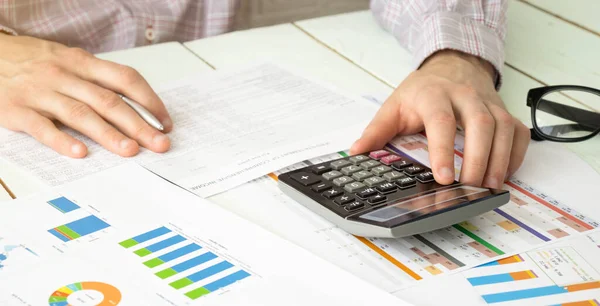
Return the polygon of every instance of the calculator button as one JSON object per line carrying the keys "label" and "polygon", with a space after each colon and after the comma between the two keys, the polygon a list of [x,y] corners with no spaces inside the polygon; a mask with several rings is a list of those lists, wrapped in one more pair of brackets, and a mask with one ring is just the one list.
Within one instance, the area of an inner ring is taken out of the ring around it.
{"label": "calculator button", "polygon": [[345,209],[348,211],[353,211],[358,209],[364,207],[364,204],[358,201],[355,201],[345,206]]}
{"label": "calculator button", "polygon": [[331,171],[322,175],[322,177],[326,180],[332,180],[339,177],[340,177],[344,175],[340,172],[338,171]]}
{"label": "calculator button", "polygon": [[313,173],[319,175],[321,175],[332,170],[331,169],[328,165],[316,165],[311,168]]}
{"label": "calculator button", "polygon": [[320,178],[316,175],[305,172],[300,172],[289,175],[292,179],[296,181],[305,186],[309,186],[321,182]]}
{"label": "calculator button", "polygon": [[326,182],[322,183],[312,186],[311,189],[316,192],[320,193],[333,187],[332,186],[330,183],[329,183]]}
{"label": "calculator button", "polygon": [[392,171],[392,168],[391,168],[387,166],[378,166],[373,168],[372,167],[371,172],[372,172],[376,175],[382,175],[388,172]]}
{"label": "calculator button", "polygon": [[396,187],[393,183],[387,182],[380,184],[375,188],[380,192],[383,193],[388,193],[395,190],[396,188]]}
{"label": "calculator button", "polygon": [[344,194],[344,195],[341,196],[334,199],[334,202],[339,205],[344,205],[349,203],[355,200],[355,197],[353,196]]}
{"label": "calculator button", "polygon": [[375,204],[380,203],[386,200],[387,199],[386,196],[380,195],[382,194],[378,194],[368,199],[368,202],[371,204]]}
{"label": "calculator button", "polygon": [[363,170],[353,174],[352,177],[357,181],[362,181],[373,176],[373,175],[371,172]]}
{"label": "calculator button", "polygon": [[344,188],[347,192],[352,193],[354,193],[358,191],[365,187],[366,186],[362,183],[358,182],[353,182],[344,186]]}
{"label": "calculator button", "polygon": [[413,165],[412,164],[412,163],[405,160],[401,160],[401,161],[396,162],[392,164],[392,168],[396,170],[401,171],[405,168]]}
{"label": "calculator button", "polygon": [[364,181],[365,184],[370,187],[373,187],[386,181],[384,179],[380,177],[375,176],[370,178],[369,178],[365,180]]}
{"label": "calculator button", "polygon": [[425,168],[418,166],[414,165],[416,166],[411,166],[404,169],[404,172],[407,174],[412,176],[425,171]]}
{"label": "calculator button", "polygon": [[402,178],[396,181],[396,185],[403,189],[403,188],[407,188],[412,186],[416,184],[416,183],[415,179],[408,177],[404,177],[406,178]]}
{"label": "calculator button", "polygon": [[330,164],[333,169],[338,170],[339,170],[347,166],[351,165],[351,163],[349,161],[345,160],[337,160],[339,161],[335,161]]}
{"label": "calculator button", "polygon": [[361,167],[366,170],[370,170],[370,169],[378,166],[382,164],[377,161],[372,160],[365,162],[364,162],[360,164]]}
{"label": "calculator button", "polygon": [[370,158],[379,160],[380,159],[383,157],[390,155],[390,154],[388,151],[384,150],[380,150],[376,151],[370,152],[369,156]]}
{"label": "calculator button", "polygon": [[354,181],[355,180],[347,176],[343,176],[338,178],[337,178],[333,180],[333,184],[339,187],[342,187],[349,183],[350,183]]}
{"label": "calculator button", "polygon": [[360,167],[355,165],[350,165],[352,166],[348,166],[341,169],[341,171],[344,175],[348,175],[349,176],[353,174],[362,170],[364,170]]}
{"label": "calculator button", "polygon": [[380,163],[381,162],[384,164],[389,166],[389,165],[393,164],[393,163],[401,160],[401,157],[400,157],[396,155],[389,155],[380,159]]}
{"label": "calculator button", "polygon": [[428,183],[434,181],[434,177],[432,172],[431,171],[427,171],[416,175],[415,177],[419,182],[424,183]]}
{"label": "calculator button", "polygon": [[365,199],[370,197],[376,194],[377,194],[377,192],[375,188],[366,188],[357,194],[359,197]]}
{"label": "calculator button", "polygon": [[334,198],[343,194],[343,191],[339,188],[335,187],[322,193],[323,196],[329,199],[330,199]]}
{"label": "calculator button", "polygon": [[352,163],[356,165],[369,160],[369,158],[363,155],[356,155],[358,156],[353,156],[349,158],[349,161]]}
{"label": "calculator button", "polygon": [[383,178],[389,182],[394,182],[399,179],[407,176],[397,171],[390,171],[392,172],[385,173],[383,176]]}

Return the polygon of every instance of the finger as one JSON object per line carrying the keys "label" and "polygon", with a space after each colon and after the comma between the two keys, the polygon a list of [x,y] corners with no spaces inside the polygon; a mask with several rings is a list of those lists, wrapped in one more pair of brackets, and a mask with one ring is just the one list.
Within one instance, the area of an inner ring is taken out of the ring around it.
{"label": "finger", "polygon": [[122,94],[139,103],[151,112],[163,125],[166,132],[170,131],[173,125],[172,121],[162,101],[142,76],[133,68],[108,61],[99,59],[81,49],[75,48],[70,48],[65,51],[78,65],[76,72],[79,77],[94,83],[105,88],[116,92]]}
{"label": "finger", "polygon": [[39,110],[51,114],[58,120],[64,124],[82,133],[112,152],[125,157],[136,155],[139,150],[138,144],[134,141],[128,138],[105,121],[92,109],[87,105],[57,93],[46,94],[46,96],[42,103],[36,102],[35,107]]}
{"label": "finger", "polygon": [[530,129],[522,123],[516,119],[514,119],[515,123],[514,135],[510,160],[508,167],[507,173],[504,179],[506,180],[517,171],[517,170],[522,164],[524,160],[528,146],[530,142],[531,137],[530,133]]}
{"label": "finger", "polygon": [[421,94],[415,102],[420,105],[419,112],[423,119],[427,136],[430,159],[434,177],[439,184],[451,184],[454,180],[454,145],[456,129],[456,121],[449,98],[445,92],[436,90],[430,90],[429,92]]}
{"label": "finger", "polygon": [[383,148],[388,142],[398,134],[398,130],[400,118],[396,103],[391,100],[389,100],[384,103],[368,126],[364,131],[360,139],[355,142],[351,147],[350,152],[352,155]]}
{"label": "finger", "polygon": [[54,84],[59,92],[76,100],[84,102],[90,106],[93,110],[130,138],[137,141],[141,145],[155,152],[166,152],[170,147],[170,141],[167,136],[152,127],[145,121],[115,93],[91,83],[69,76],[65,76]]}
{"label": "finger", "polygon": [[74,138],[66,133],[59,130],[52,121],[29,109],[19,108],[14,110],[11,114],[14,118],[19,118],[18,122],[15,126],[17,130],[22,131],[30,135],[39,142],[49,147],[58,153],[62,155],[74,158],[84,158],[87,154],[87,148],[82,142]]}
{"label": "finger", "polygon": [[489,156],[488,166],[483,183],[484,187],[495,188],[502,188],[510,160],[514,134],[515,134],[514,125],[514,118],[504,109],[494,104],[488,105],[488,109],[494,118],[495,122],[494,138],[492,143],[491,152]]}
{"label": "finger", "polygon": [[459,115],[465,131],[465,142],[463,163],[461,172],[460,181],[466,184],[476,186],[481,186],[486,172],[494,135],[495,125],[494,119],[485,105],[472,90],[463,88],[452,91],[454,104]]}

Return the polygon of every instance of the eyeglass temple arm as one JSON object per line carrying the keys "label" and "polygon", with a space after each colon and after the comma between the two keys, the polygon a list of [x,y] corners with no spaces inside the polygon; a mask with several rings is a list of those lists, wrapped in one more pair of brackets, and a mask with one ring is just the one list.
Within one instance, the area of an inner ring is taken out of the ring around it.
{"label": "eyeglass temple arm", "polygon": [[584,127],[590,131],[594,131],[600,128],[600,113],[589,111],[574,107],[559,103],[558,103],[543,99],[540,99],[538,106],[538,110],[541,110],[547,113],[575,122]]}

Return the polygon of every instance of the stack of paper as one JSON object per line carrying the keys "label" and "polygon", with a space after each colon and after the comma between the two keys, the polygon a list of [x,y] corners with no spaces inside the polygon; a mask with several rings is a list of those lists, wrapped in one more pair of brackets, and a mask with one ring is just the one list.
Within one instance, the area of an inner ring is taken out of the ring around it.
{"label": "stack of paper", "polygon": [[165,181],[134,164],[126,164],[26,199],[14,201],[3,206],[0,218],[0,305],[8,305],[240,305],[373,305],[408,305],[403,302],[294,245],[184,190]]}

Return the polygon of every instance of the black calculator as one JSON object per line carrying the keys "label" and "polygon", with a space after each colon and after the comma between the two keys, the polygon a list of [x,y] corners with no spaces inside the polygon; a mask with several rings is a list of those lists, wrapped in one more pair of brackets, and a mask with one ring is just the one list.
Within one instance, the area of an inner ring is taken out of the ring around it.
{"label": "black calculator", "polygon": [[404,154],[394,152],[386,149],[372,152],[368,154],[352,156],[309,166],[279,175],[279,186],[282,191],[293,199],[352,234],[367,237],[402,237],[447,227],[496,208],[509,202],[509,191],[469,186],[457,182],[447,185],[442,185],[436,182],[430,169]]}

